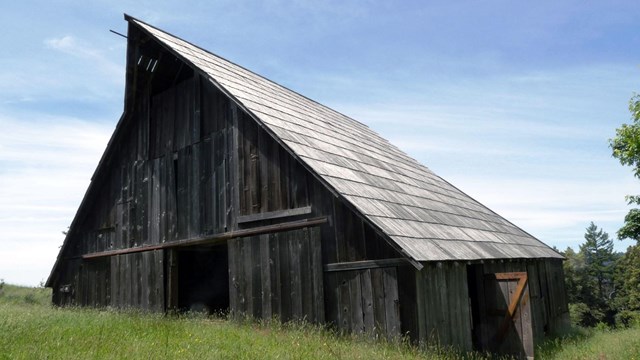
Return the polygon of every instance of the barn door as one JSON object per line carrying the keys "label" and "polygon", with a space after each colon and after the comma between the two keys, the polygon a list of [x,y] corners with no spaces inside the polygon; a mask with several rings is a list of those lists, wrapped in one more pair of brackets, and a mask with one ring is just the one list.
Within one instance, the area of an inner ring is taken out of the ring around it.
{"label": "barn door", "polygon": [[533,358],[533,341],[527,272],[503,272],[503,273],[484,274],[484,290],[486,309],[485,325],[483,334],[485,349],[494,353],[507,354],[522,358]]}

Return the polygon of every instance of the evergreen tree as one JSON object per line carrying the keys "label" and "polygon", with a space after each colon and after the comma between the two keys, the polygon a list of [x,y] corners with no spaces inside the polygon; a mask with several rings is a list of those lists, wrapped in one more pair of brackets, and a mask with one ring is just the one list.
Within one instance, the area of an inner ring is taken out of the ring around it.
{"label": "evergreen tree", "polygon": [[591,222],[591,224],[587,227],[585,235],[585,243],[580,246],[580,253],[584,256],[585,270],[592,283],[595,282],[595,286],[597,301],[600,305],[605,305],[613,293],[613,276],[615,264],[615,256],[613,252],[613,240],[609,238],[608,234]]}

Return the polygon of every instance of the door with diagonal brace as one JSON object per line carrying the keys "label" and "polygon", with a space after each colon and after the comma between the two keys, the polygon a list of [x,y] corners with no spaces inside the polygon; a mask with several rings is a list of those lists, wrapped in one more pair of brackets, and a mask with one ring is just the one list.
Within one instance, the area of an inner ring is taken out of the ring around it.
{"label": "door with diagonal brace", "polygon": [[483,332],[477,336],[481,341],[481,348],[492,353],[507,354],[520,358],[534,358],[533,337],[529,296],[528,277],[526,272],[504,272],[500,273],[483,274],[483,307],[480,311],[480,321],[482,325],[478,330]]}

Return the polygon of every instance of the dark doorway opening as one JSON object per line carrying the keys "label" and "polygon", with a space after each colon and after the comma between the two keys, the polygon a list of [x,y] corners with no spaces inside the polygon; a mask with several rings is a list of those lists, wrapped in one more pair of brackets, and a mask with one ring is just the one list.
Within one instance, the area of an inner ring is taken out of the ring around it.
{"label": "dark doorway opening", "polygon": [[178,251],[178,310],[183,311],[205,312],[211,314],[228,313],[229,304],[228,250],[226,245],[210,247],[195,247]]}
{"label": "dark doorway opening", "polygon": [[486,344],[482,343],[482,338],[481,333],[482,329],[481,318],[481,311],[483,310],[484,300],[483,275],[483,264],[471,264],[467,266],[467,279],[472,321],[472,339],[473,349],[476,350],[481,351],[486,349]]}

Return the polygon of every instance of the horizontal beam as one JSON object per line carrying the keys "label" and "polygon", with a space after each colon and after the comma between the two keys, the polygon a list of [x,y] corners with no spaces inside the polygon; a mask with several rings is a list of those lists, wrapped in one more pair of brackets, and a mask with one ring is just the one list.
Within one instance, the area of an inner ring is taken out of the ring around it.
{"label": "horizontal beam", "polygon": [[525,280],[527,277],[527,273],[525,272],[505,272],[503,273],[496,273],[494,274],[496,279],[499,280],[519,280],[524,278]]}
{"label": "horizontal beam", "polygon": [[317,226],[327,222],[327,217],[312,218],[283,223],[233,231],[202,237],[167,242],[160,244],[150,245],[124,249],[113,250],[86,254],[81,256],[84,259],[91,259],[110,256],[165,249],[170,248],[196,246],[201,245],[214,245],[224,243],[230,239],[271,233],[299,229],[306,227]]}
{"label": "horizontal beam", "polygon": [[346,271],[367,269],[399,266],[406,265],[410,265],[410,263],[407,259],[403,258],[390,258],[392,259],[369,260],[349,262],[332,263],[324,265],[324,271],[327,272]]}
{"label": "horizontal beam", "polygon": [[274,219],[287,217],[301,215],[310,214],[312,210],[310,205],[305,207],[302,207],[291,209],[282,210],[267,212],[248,215],[238,216],[237,221],[239,223],[244,223],[258,221]]}

